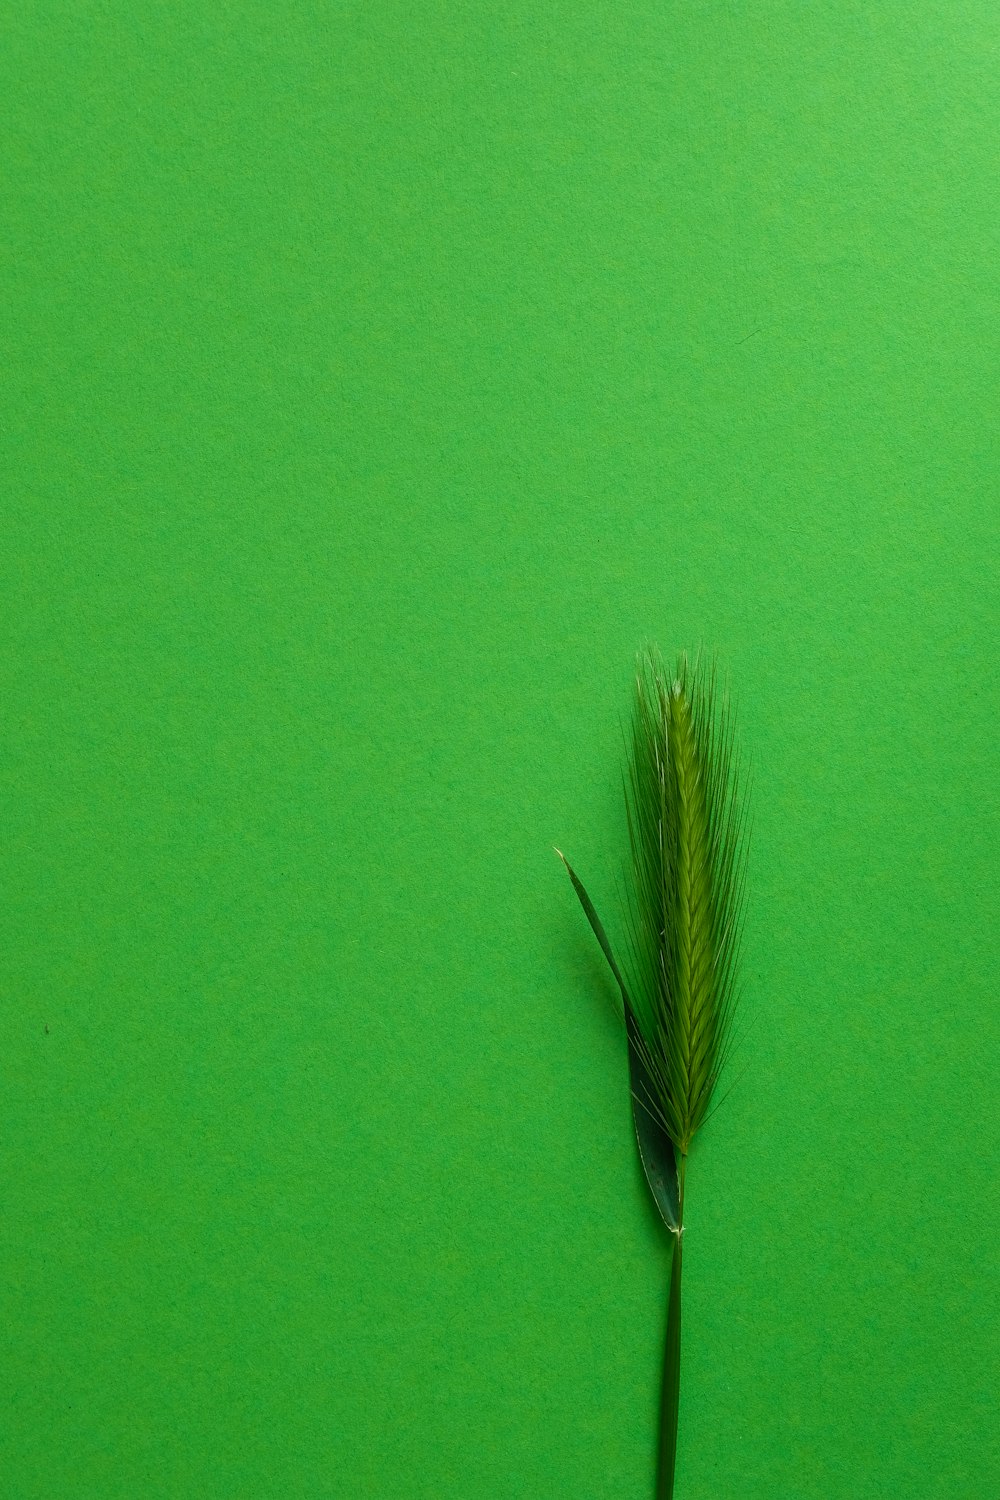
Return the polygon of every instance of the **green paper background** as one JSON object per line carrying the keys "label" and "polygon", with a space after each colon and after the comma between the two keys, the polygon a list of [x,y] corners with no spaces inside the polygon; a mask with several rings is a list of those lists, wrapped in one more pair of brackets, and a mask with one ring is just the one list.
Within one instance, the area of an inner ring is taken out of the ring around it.
{"label": "green paper background", "polygon": [[728,1100],[700,1137],[690,1166],[678,1500],[990,1499],[1000,1493],[998,754],[1000,263],[1000,13],[994,3],[537,4],[44,0],[3,7],[2,123],[2,852],[0,866],[0,1490],[6,1500],[316,1500],[618,1500],[651,1495],[668,1249],[639,1179],[611,986],[551,845],[565,847],[612,927],[624,835],[618,763],[634,651],[643,641],[716,650],[733,683],[755,784],[745,1024]]}

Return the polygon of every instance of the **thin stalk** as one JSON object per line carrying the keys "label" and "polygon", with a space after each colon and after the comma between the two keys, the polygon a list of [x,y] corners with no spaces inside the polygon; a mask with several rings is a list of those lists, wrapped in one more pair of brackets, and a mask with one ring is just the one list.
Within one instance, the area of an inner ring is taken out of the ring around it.
{"label": "thin stalk", "polygon": [[656,1495],[658,1500],[672,1500],[673,1493],[678,1427],[681,1331],[681,1281],[682,1271],[684,1183],[687,1156],[680,1154],[679,1159],[679,1230],[674,1236],[664,1349],[659,1459]]}

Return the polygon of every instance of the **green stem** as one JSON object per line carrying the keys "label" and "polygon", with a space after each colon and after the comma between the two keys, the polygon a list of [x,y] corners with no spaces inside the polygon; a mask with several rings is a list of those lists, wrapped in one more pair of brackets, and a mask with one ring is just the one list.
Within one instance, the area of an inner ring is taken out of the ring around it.
{"label": "green stem", "polygon": [[683,1244],[683,1209],[686,1156],[680,1155],[679,1187],[681,1232],[676,1234],[672,1258],[664,1352],[659,1457],[656,1495],[658,1500],[672,1500],[673,1492],[677,1441],[680,1374],[681,1313],[681,1283]]}

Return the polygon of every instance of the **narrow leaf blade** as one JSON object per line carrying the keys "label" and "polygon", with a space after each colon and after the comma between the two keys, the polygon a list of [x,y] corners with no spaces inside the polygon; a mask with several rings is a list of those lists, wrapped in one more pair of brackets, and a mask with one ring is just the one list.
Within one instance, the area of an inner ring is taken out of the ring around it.
{"label": "narrow leaf blade", "polygon": [[647,1182],[661,1217],[667,1228],[676,1233],[679,1227],[679,1189],[675,1148],[669,1136],[644,1102],[655,1098],[647,1071],[637,1045],[638,1023],[630,1007],[626,1007],[626,1014],[629,1048],[629,1065],[634,1123],[640,1157]]}
{"label": "narrow leaf blade", "polygon": [[628,1042],[630,1087],[635,1131],[643,1170],[658,1211],[668,1229],[677,1232],[679,1225],[679,1195],[676,1156],[673,1142],[651,1111],[656,1095],[640,1051],[640,1028],[620,970],[614,957],[608,937],[585,888],[561,851],[556,850],[564,864],[585,914],[620,989],[623,1002]]}
{"label": "narrow leaf blade", "polygon": [[627,1013],[632,1008],[623,978],[614,956],[607,935],[585,888],[561,850],[554,850],[563,862],[585,914],[621,992],[622,997]]}

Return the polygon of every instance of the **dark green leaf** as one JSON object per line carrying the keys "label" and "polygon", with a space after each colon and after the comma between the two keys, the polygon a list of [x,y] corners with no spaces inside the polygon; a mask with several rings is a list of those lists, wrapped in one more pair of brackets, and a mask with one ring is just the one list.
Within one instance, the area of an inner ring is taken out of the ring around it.
{"label": "dark green leaf", "polygon": [[653,1113],[655,1096],[640,1050],[638,1024],[629,1005],[625,1010],[629,1047],[629,1062],[634,1124],[644,1173],[658,1210],[667,1227],[676,1233],[679,1226],[679,1196],[676,1157],[673,1143]]}
{"label": "dark green leaf", "polygon": [[632,1008],[622,975],[614,957],[607,935],[585,888],[561,850],[554,850],[563,862],[590,925],[619,987],[626,1012]]}
{"label": "dark green leaf", "polygon": [[673,1143],[656,1117],[656,1098],[648,1071],[643,1060],[641,1032],[622,976],[603,926],[585,888],[561,851],[557,851],[565,866],[584,911],[621,992],[627,1029],[630,1084],[634,1122],[640,1157],[647,1182],[661,1217],[668,1228],[676,1232],[679,1225],[679,1200],[676,1158]]}

